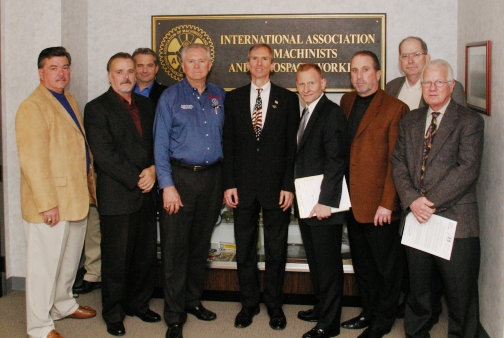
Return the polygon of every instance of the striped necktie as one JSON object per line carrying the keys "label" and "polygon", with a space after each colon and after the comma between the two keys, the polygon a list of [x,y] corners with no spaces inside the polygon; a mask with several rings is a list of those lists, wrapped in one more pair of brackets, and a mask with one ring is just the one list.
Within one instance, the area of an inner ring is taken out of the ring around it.
{"label": "striped necktie", "polygon": [[262,88],[258,88],[257,91],[258,91],[258,95],[255,104],[252,116],[252,122],[256,138],[258,141],[262,130],[262,100],[261,96]]}
{"label": "striped necktie", "polygon": [[426,194],[425,193],[424,186],[424,178],[426,170],[426,164],[430,151],[432,147],[433,139],[437,132],[437,117],[441,114],[438,112],[432,112],[432,117],[431,122],[428,128],[424,138],[423,147],[423,154],[421,170],[421,175],[420,180],[422,190],[421,191],[422,195]]}

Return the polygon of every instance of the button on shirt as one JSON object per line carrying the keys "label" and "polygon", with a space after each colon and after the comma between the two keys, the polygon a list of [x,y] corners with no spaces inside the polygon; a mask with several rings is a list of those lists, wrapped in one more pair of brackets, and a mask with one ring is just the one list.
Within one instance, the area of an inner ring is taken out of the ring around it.
{"label": "button on shirt", "polygon": [[188,165],[203,166],[211,165],[222,160],[223,156],[222,147],[222,137],[224,118],[224,103],[225,91],[219,86],[209,83],[201,95],[196,88],[192,87],[185,77],[182,81],[164,91],[160,98],[156,111],[154,126],[154,152],[157,175],[160,189],[174,185],[172,175],[172,167],[169,160],[175,160]]}

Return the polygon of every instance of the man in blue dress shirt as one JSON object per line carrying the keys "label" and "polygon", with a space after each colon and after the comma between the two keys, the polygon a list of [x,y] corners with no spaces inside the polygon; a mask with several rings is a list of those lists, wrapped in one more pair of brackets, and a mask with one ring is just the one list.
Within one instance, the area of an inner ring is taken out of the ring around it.
{"label": "man in blue dress shirt", "polygon": [[181,50],[181,66],[186,78],[164,91],[158,103],[154,125],[155,159],[159,187],[163,192],[163,207],[166,212],[162,217],[161,230],[162,257],[164,274],[164,297],[165,301],[164,318],[169,327],[165,337],[181,338],[183,326],[189,312],[201,320],[209,321],[216,319],[216,314],[204,308],[200,301],[203,290],[204,276],[211,235],[221,207],[223,195],[221,171],[222,149],[222,132],[224,120],[224,90],[218,86],[205,81],[212,66],[209,48],[201,44],[191,44]]}

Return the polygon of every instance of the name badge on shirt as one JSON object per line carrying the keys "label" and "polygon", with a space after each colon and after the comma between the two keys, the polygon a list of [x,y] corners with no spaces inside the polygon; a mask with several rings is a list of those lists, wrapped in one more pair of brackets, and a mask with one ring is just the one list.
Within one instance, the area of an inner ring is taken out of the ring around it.
{"label": "name badge on shirt", "polygon": [[215,114],[217,115],[218,113],[218,109],[222,107],[219,104],[219,102],[217,98],[212,98],[212,105],[215,110]]}
{"label": "name badge on shirt", "polygon": [[193,109],[193,105],[181,105],[181,109]]}

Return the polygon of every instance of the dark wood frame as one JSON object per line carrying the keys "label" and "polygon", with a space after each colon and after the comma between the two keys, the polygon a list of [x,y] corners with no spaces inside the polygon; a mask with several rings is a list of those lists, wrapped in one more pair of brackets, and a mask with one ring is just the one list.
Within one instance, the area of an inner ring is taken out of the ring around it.
{"label": "dark wood frame", "polygon": [[[468,106],[470,108],[487,115],[491,115],[491,41],[485,41],[470,43],[466,44],[465,59],[465,88]],[[479,98],[481,102],[475,102],[478,98],[471,95],[471,88],[473,88],[472,77],[471,79],[470,74],[473,69],[470,68],[470,62],[471,50],[475,50],[475,47],[485,47],[485,77],[486,93],[484,103],[482,98]]]}

